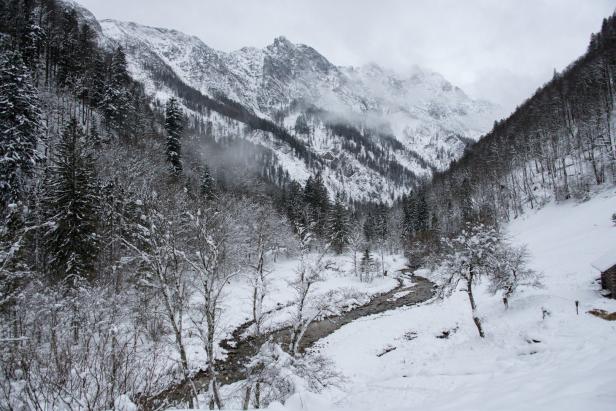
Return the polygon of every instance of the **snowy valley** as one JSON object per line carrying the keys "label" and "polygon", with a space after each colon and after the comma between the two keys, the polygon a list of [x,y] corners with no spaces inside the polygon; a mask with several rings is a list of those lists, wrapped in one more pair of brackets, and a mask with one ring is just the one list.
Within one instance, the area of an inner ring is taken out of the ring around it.
{"label": "snowy valley", "polygon": [[[86,6],[71,0],[0,0],[0,411],[113,411],[210,409],[299,411],[446,410],[610,411],[616,408],[616,97],[616,14],[606,17],[582,55],[540,87],[503,120],[501,107],[469,96],[438,73],[415,65],[412,69],[387,69],[384,64],[336,65],[316,49],[278,36],[267,45],[220,52],[197,37],[166,29],[120,20],[99,19]],[[158,9],[152,3],[141,1],[144,14]]]}
{"label": "snowy valley", "polygon": [[[348,379],[339,390],[332,390],[320,395],[298,394],[285,409],[403,410],[408,409],[435,410],[612,410],[616,401],[614,388],[616,324],[590,314],[591,310],[616,311],[616,302],[601,296],[597,270],[591,264],[616,246],[616,229],[610,219],[616,206],[616,189],[600,191],[591,201],[583,203],[569,202],[558,205],[552,204],[509,223],[505,229],[514,244],[529,246],[531,267],[542,274],[542,287],[523,289],[505,308],[500,297],[488,293],[484,284],[478,297],[478,306],[488,335],[484,341],[478,337],[470,316],[468,303],[462,291],[445,300],[389,312],[348,325],[318,345],[318,350],[334,360],[337,367]],[[387,347],[397,348],[382,357],[377,356]],[[448,338],[441,338],[443,331],[452,331]],[[579,301],[579,313],[576,313],[575,301]],[[431,273],[420,272],[430,279]],[[543,318],[543,309],[549,313]]]}

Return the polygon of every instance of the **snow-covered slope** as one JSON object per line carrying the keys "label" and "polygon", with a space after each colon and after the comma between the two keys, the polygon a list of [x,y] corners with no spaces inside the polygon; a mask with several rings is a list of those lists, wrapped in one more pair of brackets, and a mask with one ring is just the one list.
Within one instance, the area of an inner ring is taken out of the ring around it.
{"label": "snow-covered slope", "polygon": [[[505,310],[500,299],[484,292],[479,294],[478,307],[488,334],[484,340],[477,336],[466,296],[461,292],[444,301],[390,312],[364,319],[345,326],[321,343],[320,352],[333,359],[337,367],[348,379],[343,388],[318,395],[303,393],[277,409],[352,410],[406,410],[413,409],[431,411],[458,410],[609,411],[616,407],[616,324],[588,314],[594,308],[616,313],[616,301],[601,297],[597,281],[598,273],[590,264],[616,244],[616,228],[609,219],[616,210],[616,189],[612,188],[583,203],[551,204],[509,224],[508,231],[515,244],[527,244],[532,255],[531,267],[543,273],[543,289],[525,289],[510,301],[510,310]],[[458,329],[447,339],[434,338],[444,330]],[[379,357],[375,355],[390,345],[397,349]],[[575,300],[580,301],[580,314],[576,315]],[[543,308],[550,314],[542,319]],[[410,339],[410,332],[416,332],[416,338]]]}
{"label": "snow-covered slope", "polygon": [[416,129],[415,123],[419,122],[445,133],[475,139],[490,127],[497,115],[496,107],[486,102],[472,100],[461,90],[447,82],[441,75],[415,67],[410,73],[398,74],[373,64],[360,67],[337,67],[314,49],[302,44],[295,44],[280,36],[264,49],[246,47],[230,53],[214,50],[198,38],[172,30],[104,19],[101,23],[106,36],[126,45],[138,46],[158,56],[191,86],[209,95],[220,93],[258,112],[271,114],[287,107],[295,100],[302,99],[334,113],[345,114],[352,113],[389,119],[396,114],[400,115],[391,125],[398,128],[409,125],[409,132]]}
{"label": "snow-covered slope", "polygon": [[[434,168],[442,169],[461,154],[468,141],[476,139],[489,128],[497,117],[496,108],[489,103],[473,100],[438,74],[415,68],[412,72],[400,75],[373,64],[357,68],[335,66],[310,46],[292,43],[284,37],[277,38],[264,49],[244,48],[230,53],[214,50],[198,38],[173,30],[143,26],[139,24],[105,20],[101,22],[105,42],[110,46],[122,45],[126,49],[132,75],[144,83],[150,94],[163,100],[173,91],[157,76],[157,72],[164,70],[192,88],[213,99],[228,98],[242,105],[259,117],[267,119],[283,127],[298,138],[315,159],[322,160],[319,166],[305,165],[288,149],[286,157],[276,153],[279,163],[291,178],[301,180],[318,169],[324,174],[326,183],[331,191],[345,191],[351,198],[389,200],[412,189],[412,184],[417,178],[431,174]],[[331,127],[334,123],[347,125],[360,132],[362,141],[334,132]],[[294,129],[298,115],[306,115],[310,132],[303,134]],[[251,140],[275,151],[275,137]]]}

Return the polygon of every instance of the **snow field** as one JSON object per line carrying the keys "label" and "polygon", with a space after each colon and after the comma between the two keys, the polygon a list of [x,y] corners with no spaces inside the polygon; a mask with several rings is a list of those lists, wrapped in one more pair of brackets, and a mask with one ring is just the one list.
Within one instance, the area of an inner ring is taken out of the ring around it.
{"label": "snow field", "polygon": [[[319,343],[320,352],[333,359],[338,369],[346,378],[345,385],[320,394],[298,393],[283,406],[275,405],[271,409],[300,410],[420,410],[424,411],[459,410],[588,410],[616,410],[616,325],[586,313],[593,307],[616,312],[616,301],[600,297],[597,273],[589,264],[616,244],[616,230],[609,218],[616,210],[616,191],[612,188],[596,195],[592,200],[582,203],[569,202],[549,205],[510,223],[507,228],[511,241],[518,245],[527,244],[531,255],[530,267],[543,273],[543,289],[524,289],[509,301],[510,308],[505,310],[500,297],[489,295],[483,285],[477,288],[476,296],[487,337],[479,338],[471,318],[470,307],[465,293],[459,292],[445,300],[393,311],[362,319],[345,326]],[[446,330],[450,331],[450,338],[436,338]],[[576,315],[575,300],[580,301],[580,314]],[[387,348],[397,349],[377,357]]]}

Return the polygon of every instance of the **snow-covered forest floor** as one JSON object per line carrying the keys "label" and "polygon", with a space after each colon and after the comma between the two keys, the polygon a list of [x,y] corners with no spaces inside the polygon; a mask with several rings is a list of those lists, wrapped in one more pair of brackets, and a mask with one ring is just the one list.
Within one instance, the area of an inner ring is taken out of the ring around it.
{"label": "snow-covered forest floor", "polygon": [[[616,403],[616,325],[587,313],[594,308],[616,312],[616,301],[604,298],[599,294],[598,274],[590,264],[616,245],[616,229],[610,219],[616,208],[616,190],[612,188],[595,195],[591,200],[580,203],[573,201],[548,205],[539,210],[532,210],[506,227],[512,243],[527,245],[531,254],[530,266],[542,274],[543,288],[524,289],[510,301],[507,311],[499,296],[493,296],[480,286],[477,293],[478,307],[487,335],[485,339],[479,338],[473,324],[466,296],[460,291],[447,299],[415,307],[399,309],[353,322],[321,341],[315,348],[334,361],[336,367],[346,378],[342,385],[319,394],[298,393],[283,405],[271,404],[271,409],[425,410],[613,410]],[[366,291],[394,285],[375,282]],[[575,300],[579,301],[579,315],[576,314]]]}
{"label": "snow-covered forest floor", "polygon": [[[364,304],[370,300],[371,296],[388,291],[396,287],[398,283],[392,275],[384,277],[375,272],[372,281],[361,281],[354,275],[353,256],[348,254],[337,256],[328,254],[324,259],[326,267],[310,296],[310,300],[316,300],[327,295],[332,311],[348,310],[356,306]],[[281,253],[274,262],[272,255],[267,271],[267,291],[263,305],[263,312],[270,312],[265,318],[262,328],[263,332],[282,328],[291,324],[294,307],[292,305],[297,296],[292,284],[297,276],[298,259],[286,257]],[[217,342],[230,337],[232,332],[243,323],[252,319],[252,297],[253,289],[248,277],[239,275],[226,289],[222,304],[220,325],[217,331]],[[199,312],[197,308],[193,314],[189,315],[184,325],[188,331],[187,354],[192,365],[206,368],[207,357],[197,330],[190,331],[194,326],[193,321]],[[392,273],[405,267],[406,259],[401,255],[385,254],[384,259],[385,270]],[[172,336],[168,334],[169,342],[169,354],[171,358],[178,356],[172,346]],[[198,307],[202,296],[197,293],[194,297],[193,306]],[[224,358],[226,353],[216,344],[218,358]],[[309,254],[308,258],[318,258],[317,253]],[[250,335],[251,327],[244,333]],[[357,258],[359,264],[360,254]]]}

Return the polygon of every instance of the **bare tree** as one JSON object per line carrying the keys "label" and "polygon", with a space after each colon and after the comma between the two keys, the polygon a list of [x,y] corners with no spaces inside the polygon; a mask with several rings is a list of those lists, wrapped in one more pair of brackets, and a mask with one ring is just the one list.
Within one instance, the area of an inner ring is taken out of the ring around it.
{"label": "bare tree", "polygon": [[312,291],[316,283],[322,281],[322,273],[325,268],[324,258],[327,248],[317,254],[309,254],[308,249],[308,245],[310,241],[310,235],[306,229],[302,227],[298,227],[297,231],[300,245],[300,261],[296,271],[297,277],[290,283],[296,294],[295,303],[295,312],[292,319],[291,341],[289,345],[289,350],[293,356],[297,356],[299,352],[300,343],[308,327],[315,319],[329,310],[329,305],[326,298],[314,299],[311,302]]}
{"label": "bare tree", "polygon": [[458,285],[462,282],[471,307],[473,320],[477,328],[480,337],[485,337],[473,292],[473,287],[485,277],[488,277],[495,264],[500,238],[496,230],[482,224],[469,224],[453,239],[445,239],[445,250],[444,261],[441,267],[444,279],[441,285],[441,295],[449,295],[458,289]]}
{"label": "bare tree", "polygon": [[[138,393],[149,395],[157,390],[166,371],[162,361],[160,345],[152,344],[144,355],[139,339],[130,323],[130,309],[133,305],[128,292],[122,295],[123,305],[116,309],[117,300],[110,298],[115,292],[115,287],[108,284],[101,286],[91,286],[84,282],[68,294],[65,287],[50,287],[41,283],[22,296],[25,304],[19,308],[22,312],[21,338],[8,341],[0,337],[0,409],[82,409],[86,410],[105,409],[112,407],[115,399],[122,394],[134,395]],[[80,331],[76,342],[74,330],[75,307],[78,307]],[[118,314],[125,326],[119,328],[113,322]]]}
{"label": "bare tree", "polygon": [[[248,252],[247,256],[249,271],[248,278],[252,288],[252,319],[253,323],[252,332],[253,337],[258,340],[262,336],[264,323],[267,313],[262,305],[269,291],[269,272],[267,268],[268,262],[282,248],[288,248],[293,239],[292,232],[286,220],[275,212],[272,206],[266,203],[253,202],[242,205],[242,209],[246,244]],[[247,384],[244,405],[244,409],[248,408],[254,385],[254,405],[259,409],[261,401],[261,379],[256,374],[250,374],[247,379]]]}
{"label": "bare tree", "polygon": [[219,325],[219,319],[222,312],[221,302],[224,296],[224,291],[231,279],[240,274],[239,267],[236,261],[237,254],[233,247],[232,229],[236,220],[230,203],[220,203],[218,207],[204,208],[197,202],[190,205],[186,224],[189,241],[190,252],[184,254],[185,261],[191,269],[195,272],[198,290],[202,297],[196,317],[193,321],[205,346],[210,377],[210,391],[214,404],[221,410],[223,406],[217,379],[215,343]]}
{"label": "bare tree", "polygon": [[490,290],[495,294],[502,291],[504,305],[508,308],[510,297],[522,286],[526,286],[537,287],[541,286],[540,281],[540,275],[536,272],[528,267],[528,262],[529,254],[526,247],[514,247],[504,242],[499,247],[495,256],[495,265],[489,276],[490,282]]}
{"label": "bare tree", "polygon": [[[155,290],[161,299],[164,315],[174,334],[174,342],[180,357],[180,364],[184,378],[188,379],[190,375],[190,369],[184,339],[184,324],[187,307],[192,290],[188,274],[183,241],[185,237],[183,222],[175,211],[183,207],[176,203],[164,201],[157,197],[149,206],[149,212],[142,224],[142,230],[135,243],[124,240],[125,245],[134,250],[146,269],[141,283]],[[189,406],[193,408],[193,397],[189,401]]]}
{"label": "bare tree", "polygon": [[353,271],[355,276],[359,276],[361,281],[361,274],[358,268],[358,255],[365,247],[365,243],[363,233],[359,225],[354,225],[350,232],[349,239],[349,246],[351,250],[353,257]]}

